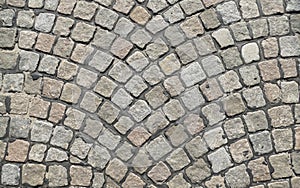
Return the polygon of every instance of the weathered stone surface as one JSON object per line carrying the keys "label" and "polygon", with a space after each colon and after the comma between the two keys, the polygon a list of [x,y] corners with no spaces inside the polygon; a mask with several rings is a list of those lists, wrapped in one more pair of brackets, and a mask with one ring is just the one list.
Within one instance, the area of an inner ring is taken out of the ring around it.
{"label": "weathered stone surface", "polygon": [[7,154],[5,158],[8,161],[21,162],[25,162],[25,160],[26,160],[29,148],[29,142],[22,140],[15,140],[14,142],[8,143]]}
{"label": "weathered stone surface", "polygon": [[256,133],[249,136],[251,142],[253,146],[254,152],[258,154],[258,155],[262,155],[271,152],[273,148],[272,144],[271,137],[270,133],[268,131],[264,131],[262,132]]}
{"label": "weathered stone surface", "polygon": [[67,178],[67,169],[64,167],[60,165],[52,165],[51,167],[50,165],[47,173],[46,176],[49,181],[49,186],[53,187],[58,186],[66,186],[68,185]]}
{"label": "weathered stone surface", "polygon": [[20,176],[20,170],[18,166],[13,164],[5,164],[2,166],[1,183],[4,185],[17,185],[19,184]]}
{"label": "weathered stone surface", "polygon": [[126,166],[123,162],[118,159],[114,158],[116,159],[111,160],[108,165],[105,172],[106,172],[107,176],[108,175],[118,182],[120,182],[124,177],[127,171],[127,167]]}
{"label": "weathered stone surface", "polygon": [[72,165],[70,168],[71,185],[84,186],[89,186],[91,183],[92,175],[92,171],[91,167],[78,166]]}
{"label": "weathered stone surface", "polygon": [[229,186],[239,188],[248,187],[250,184],[250,178],[247,171],[246,172],[246,167],[243,163],[242,165],[234,167],[230,169],[229,170],[229,171],[225,173],[225,179]]}
{"label": "weathered stone surface", "polygon": [[46,166],[41,164],[27,163],[22,166],[22,182],[23,184],[26,183],[32,186],[42,185],[43,184],[46,171]]}
{"label": "weathered stone surface", "polygon": [[232,166],[233,166],[232,161],[231,163],[231,158],[230,156],[224,147],[222,147],[216,150],[212,153],[208,155],[208,158],[212,165],[212,171],[216,173],[217,173],[223,170]]}
{"label": "weathered stone surface", "polygon": [[147,175],[155,182],[159,184],[160,184],[164,183],[167,178],[171,175],[171,173],[169,169],[163,162],[160,162],[150,170]]}
{"label": "weathered stone surface", "polygon": [[229,147],[233,160],[238,163],[241,163],[245,161],[250,160],[253,156],[253,154],[248,140],[246,139],[242,139],[230,145],[230,147]]}
{"label": "weathered stone surface", "polygon": [[293,175],[291,164],[291,162],[290,155],[286,153],[282,153],[274,155],[273,155],[269,157],[270,163],[272,167],[274,170],[272,174],[271,174],[273,178],[280,178],[289,177]]}
{"label": "weathered stone surface", "polygon": [[182,117],[185,113],[185,112],[182,106],[178,100],[174,99],[171,100],[167,103],[164,105],[163,110],[165,114],[171,122],[172,121],[176,120]]}
{"label": "weathered stone surface", "polygon": [[167,154],[172,150],[172,147],[170,145],[163,136],[160,136],[148,143],[150,144],[146,145],[146,149],[154,160],[158,160]]}
{"label": "weathered stone surface", "polygon": [[210,176],[211,174],[210,166],[202,159],[198,159],[193,165],[189,167],[185,170],[187,175],[192,182],[194,183],[198,182],[198,183],[202,181],[206,178]]}

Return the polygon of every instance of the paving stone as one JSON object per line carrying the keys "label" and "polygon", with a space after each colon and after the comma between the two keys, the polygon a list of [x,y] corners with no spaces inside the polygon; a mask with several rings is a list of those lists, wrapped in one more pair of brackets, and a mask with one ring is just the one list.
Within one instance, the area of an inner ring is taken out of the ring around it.
{"label": "paving stone", "polygon": [[196,182],[199,183],[203,181],[205,179],[211,175],[211,173],[210,166],[202,159],[197,159],[194,164],[186,169],[186,174],[191,181],[191,182],[196,183]]}
{"label": "paving stone", "polygon": [[171,173],[169,169],[163,162],[160,162],[152,168],[148,173],[148,177],[150,177],[155,183],[160,184],[164,183],[168,178],[171,174]]}
{"label": "paving stone", "polygon": [[74,41],[81,42],[88,42],[93,38],[94,34],[96,28],[94,26],[87,24],[83,22],[78,22],[75,26],[73,30],[72,29],[71,37]]}
{"label": "paving stone", "polygon": [[115,120],[118,116],[120,111],[116,106],[109,102],[104,102],[104,103],[100,108],[99,113],[98,111],[98,116],[102,119],[108,123],[111,123],[115,121]]}
{"label": "paving stone", "polygon": [[211,39],[210,35],[206,35],[202,37],[198,37],[193,40],[198,51],[199,55],[203,56],[204,55],[210,54],[217,51],[213,42],[212,37]]}
{"label": "paving stone", "polygon": [[177,147],[183,143],[188,139],[188,135],[187,134],[184,130],[185,130],[185,127],[183,125],[179,124],[180,125],[176,125],[169,128],[166,132],[167,133],[165,133],[168,139],[171,143],[173,146]]}
{"label": "paving stone", "polygon": [[150,104],[151,107],[155,109],[159,107],[165,103],[163,102],[166,102],[168,98],[164,93],[166,91],[160,86],[155,86],[154,88],[149,91],[149,92],[145,94],[146,101]]}
{"label": "paving stone", "polygon": [[13,24],[13,19],[15,18],[15,14],[14,10],[10,9],[8,9],[0,11],[0,20],[2,21],[2,25],[5,26],[12,26]]}
{"label": "paving stone", "polygon": [[212,35],[212,36],[218,43],[221,47],[222,48],[229,46],[234,44],[234,42],[229,30],[224,28],[222,28],[218,30],[213,32]]}
{"label": "paving stone", "polygon": [[248,167],[251,171],[251,173],[253,177],[253,181],[257,182],[266,181],[271,179],[270,172],[270,171],[267,164],[266,159],[265,161],[264,157],[260,157],[260,158],[253,160],[252,160],[248,163]]}
{"label": "paving stone", "polygon": [[[153,16],[151,20],[149,20],[149,21],[146,25],[146,29],[150,31],[153,34],[155,34],[164,29],[169,25],[164,19],[161,15],[155,15],[157,16]],[[152,0],[153,3],[156,0]],[[160,2],[165,2],[163,1],[157,1]]]}
{"label": "paving stone", "polygon": [[92,186],[96,188],[100,188],[104,185],[105,181],[104,177],[104,173],[94,172],[93,181],[93,182]]}
{"label": "paving stone", "polygon": [[261,74],[263,80],[265,81],[269,81],[273,80],[278,79],[280,78],[280,74],[278,66],[277,60],[267,60],[269,61],[265,61],[258,63],[258,64]]}
{"label": "paving stone", "polygon": [[279,38],[279,43],[281,51],[280,52],[281,56],[285,57],[294,56],[298,56],[300,53],[300,48],[299,44],[300,38],[296,36],[287,36]]}
{"label": "paving stone", "polygon": [[23,0],[8,0],[7,3],[9,5],[16,7],[24,7],[26,2]]}
{"label": "paving stone", "polygon": [[11,99],[8,97],[0,95],[0,114],[3,114],[7,112],[8,110],[8,105],[5,104],[5,101]]}
{"label": "paving stone", "polygon": [[294,14],[296,15],[291,15],[290,19],[291,25],[292,32],[293,31],[296,33],[300,33],[300,26],[298,21],[297,21],[300,17],[300,15],[298,14]]}
{"label": "paving stone", "polygon": [[145,53],[143,53],[139,51],[135,51],[133,54],[128,57],[126,61],[135,71],[139,72],[143,70],[149,63],[148,59],[147,58],[144,54]]}
{"label": "paving stone", "polygon": [[195,86],[185,90],[185,92],[181,94],[181,99],[183,102],[185,106],[188,110],[192,110],[198,107],[203,104],[204,104],[205,101],[197,86]]}
{"label": "paving stone", "polygon": [[273,16],[274,17],[269,17],[268,19],[270,34],[272,36],[284,35],[288,33],[289,33],[290,29],[289,26],[289,22],[288,17],[284,16],[277,17]]}
{"label": "paving stone", "polygon": [[268,187],[270,188],[281,187],[289,187],[289,182],[287,181],[282,181],[280,182],[276,182],[268,183]]}
{"label": "paving stone", "polygon": [[88,155],[88,162],[92,167],[97,168],[104,169],[104,168],[109,161],[111,157],[108,151],[105,147],[98,145],[96,145],[92,147]]}
{"label": "paving stone", "polygon": [[261,43],[264,55],[266,58],[275,57],[277,57],[279,52],[278,42],[276,38],[275,37],[272,37],[268,38],[262,41]]}
{"label": "paving stone", "polygon": [[299,91],[297,82],[293,81],[289,81],[291,82],[281,82],[281,84],[282,100],[285,103],[298,103],[299,99]]}
{"label": "paving stone", "polygon": [[299,2],[295,1],[296,0],[292,0],[287,2],[286,10],[290,12],[293,11],[299,11],[300,10],[300,6]]}
{"label": "paving stone", "polygon": [[133,30],[135,26],[131,21],[127,19],[122,17],[123,18],[120,18],[116,24],[115,28],[114,29],[114,33],[118,34],[122,37],[127,37],[129,33]]}
{"label": "paving stone", "polygon": [[32,49],[36,41],[36,39],[38,34],[36,32],[32,31],[26,31],[22,30],[24,31],[20,31],[19,35],[19,39],[18,44],[19,48],[24,49]]}
{"label": "paving stone", "polygon": [[115,80],[121,83],[123,83],[127,82],[127,81],[132,75],[133,74],[131,69],[124,63],[123,64],[120,60],[119,62],[115,63],[111,69],[110,70],[108,74]]}
{"label": "paving stone", "polygon": [[205,10],[201,13],[200,14],[201,21],[202,21],[205,28],[208,29],[212,29],[216,28],[220,25],[220,21],[219,21],[218,17],[214,8],[210,8]]}
{"label": "paving stone", "polygon": [[278,13],[282,13],[284,12],[284,8],[283,1],[281,0],[269,1],[271,0],[262,0],[261,2],[260,0],[261,7],[262,5],[262,10],[265,15],[270,15]]}
{"label": "paving stone", "polygon": [[71,60],[75,61],[75,62],[80,64],[84,64],[86,60],[90,57],[91,57],[92,54],[94,49],[89,45],[77,44],[76,45],[73,51],[71,56]]}
{"label": "paving stone", "polygon": [[[195,15],[188,18],[183,22],[180,25],[181,28],[185,34],[186,37],[189,38],[193,38],[204,33],[204,29],[198,17],[198,16]],[[184,2],[183,0],[182,2]]]}
{"label": "paving stone", "polygon": [[46,97],[55,99],[59,98],[60,95],[62,90],[63,84],[63,82],[59,80],[51,79],[53,78],[44,77],[43,80],[43,87],[42,92],[43,96],[47,96]]}
{"label": "paving stone", "polygon": [[95,23],[101,26],[110,30],[112,30],[116,21],[117,21],[118,17],[119,17],[117,13],[111,10],[101,6],[99,6],[98,9],[98,11],[95,17]]}
{"label": "paving stone", "polygon": [[163,110],[165,114],[171,122],[172,121],[176,120],[182,117],[185,113],[185,112],[179,101],[175,99],[171,99],[169,102],[164,105]]}
{"label": "paving stone", "polygon": [[203,2],[205,6],[206,7],[210,7],[210,6],[218,4],[224,1],[225,0],[203,0]]}
{"label": "paving stone", "polygon": [[243,19],[244,18],[255,18],[259,16],[260,15],[259,11],[258,6],[255,0],[241,0],[239,3]]}
{"label": "paving stone", "polygon": [[122,88],[118,90],[112,97],[111,101],[117,105],[121,108],[124,109],[126,108],[132,103],[133,99],[123,88]]}
{"label": "paving stone", "polygon": [[[106,53],[99,50],[98,49],[92,59],[88,64],[93,67],[97,69],[98,71],[103,72],[110,66],[114,58],[110,55]],[[101,60],[101,63],[98,62]]]}
{"label": "paving stone", "polygon": [[2,137],[6,136],[6,134],[9,123],[8,123],[10,119],[9,117],[0,117],[0,121],[1,125],[0,130],[0,137]]}
{"label": "paving stone", "polygon": [[225,114],[223,110],[221,108],[217,103],[210,103],[202,108],[202,112],[208,121],[209,123],[209,125],[213,125],[225,119]]}
{"label": "paving stone", "polygon": [[186,129],[190,134],[194,135],[200,132],[204,129],[205,126],[203,122],[203,119],[198,116],[199,115],[193,114],[188,115],[186,118],[185,118],[183,123],[186,128]]}
{"label": "paving stone", "polygon": [[10,107],[10,113],[15,114],[26,114],[28,111],[30,97],[28,95],[24,94],[13,94],[15,95],[11,96]]}
{"label": "paving stone", "polygon": [[88,117],[85,121],[85,126],[83,132],[87,134],[93,138],[97,138],[99,134],[102,130],[103,129],[103,125],[101,121],[97,119],[95,119]]}
{"label": "paving stone", "polygon": [[164,74],[162,73],[157,65],[153,65],[151,66],[143,72],[142,76],[146,81],[147,82],[151,85],[154,85],[158,83],[164,78]]}
{"label": "paving stone", "polygon": [[295,127],[297,128],[294,128],[295,134],[295,149],[299,149],[300,147],[300,128],[299,127]]}
{"label": "paving stone", "polygon": [[74,46],[74,42],[69,38],[65,38],[59,37],[54,47],[53,52],[54,54],[64,58],[66,58],[70,57],[72,50]]}
{"label": "paving stone", "polygon": [[196,137],[192,139],[192,140],[187,143],[186,143],[185,147],[188,153],[194,158],[198,158],[202,156],[203,155],[208,152],[208,148],[206,143],[202,137],[198,136],[196,136]]}
{"label": "paving stone", "polygon": [[66,186],[68,185],[67,176],[67,170],[64,166],[60,165],[52,165],[48,167],[48,173],[47,171],[46,176],[49,182],[49,186],[53,187],[58,186]]}
{"label": "paving stone", "polygon": [[179,174],[175,176],[170,180],[167,183],[167,184],[169,187],[170,188],[177,188],[175,187],[179,186],[183,188],[188,188],[192,186],[183,178],[183,174],[181,173],[179,173]]}
{"label": "paving stone", "polygon": [[120,0],[116,0],[115,5],[114,3],[113,9],[119,12],[126,14],[130,13],[129,12],[135,4],[136,3],[132,0],[126,0],[124,1]]}
{"label": "paving stone", "polygon": [[47,118],[48,113],[50,105],[50,102],[44,100],[39,97],[33,97],[31,101],[29,107],[29,116],[34,117],[45,119]]}
{"label": "paving stone", "polygon": [[243,58],[246,63],[251,63],[251,62],[260,60],[259,49],[257,44],[255,43],[249,43],[242,46],[242,48],[241,53]]}
{"label": "paving stone", "polygon": [[206,78],[206,76],[204,72],[198,62],[194,62],[183,68],[180,74],[181,78],[187,87],[189,87],[201,81]]}
{"label": "paving stone", "polygon": [[17,63],[17,59],[19,55],[19,50],[20,49],[16,48],[13,50],[0,50],[0,59],[2,63],[0,64],[0,68],[7,69],[14,69],[16,67]]}
{"label": "paving stone", "polygon": [[137,100],[129,109],[129,114],[133,117],[135,121],[140,122],[148,116],[151,112],[151,110],[147,103],[143,100]]}
{"label": "paving stone", "polygon": [[228,116],[232,116],[243,112],[245,109],[246,108],[240,94],[236,94],[238,93],[227,96],[229,97],[224,98],[223,102],[222,100],[223,106],[225,111]]}
{"label": "paving stone", "polygon": [[240,21],[242,22],[233,23],[235,24],[230,25],[230,28],[236,41],[242,41],[246,40],[251,39],[249,31],[247,27],[247,26],[246,22]]}
{"label": "paving stone", "polygon": [[138,46],[138,47],[143,48],[152,40],[152,36],[144,29],[138,29],[137,31],[132,34],[130,38],[131,42]]}
{"label": "paving stone", "polygon": [[76,1],[77,0],[69,0],[71,1],[65,0],[61,0],[59,3],[57,10],[59,12],[63,14],[67,14],[67,15],[71,14],[74,8]]}
{"label": "paving stone", "polygon": [[175,72],[180,69],[180,63],[175,54],[171,53],[173,54],[171,54],[167,56],[162,60],[159,63],[160,66],[163,71],[166,75],[171,75]]}
{"label": "paving stone", "polygon": [[3,185],[18,185],[20,180],[20,170],[18,166],[14,164],[5,164],[2,166],[2,170],[1,181]]}
{"label": "paving stone", "polygon": [[213,79],[209,79],[201,85],[200,84],[200,89],[208,101],[212,101],[216,99],[217,99],[223,95],[223,92],[222,92],[220,87],[216,79],[214,77]]}
{"label": "paving stone", "polygon": [[11,91],[14,92],[18,92],[22,91],[23,87],[24,79],[24,75],[20,73],[16,73],[18,74],[7,74],[3,75],[3,83],[2,81],[3,87],[2,85],[3,90],[7,92]]}
{"label": "paving stone", "polygon": [[260,18],[253,20],[249,21],[249,25],[251,29],[253,36],[254,40],[256,38],[268,36],[269,34],[269,28],[267,22],[268,21],[264,18]]}
{"label": "paving stone", "polygon": [[208,158],[212,165],[212,168],[211,168],[214,173],[217,173],[223,170],[232,166],[233,166],[232,162],[231,161],[231,157],[223,146],[212,153],[208,155]]}
{"label": "paving stone", "polygon": [[157,161],[158,160],[170,152],[171,152],[172,148],[168,143],[164,137],[162,136],[160,136],[149,142],[150,143],[146,145],[146,149],[149,153],[153,159]]}
{"label": "paving stone", "polygon": [[269,157],[269,160],[271,165],[274,170],[271,175],[272,175],[272,177],[277,179],[278,178],[282,178],[289,177],[293,175],[291,164],[291,162],[290,155],[286,153],[282,153],[278,154],[272,155]]}
{"label": "paving stone", "polygon": [[53,124],[48,122],[36,120],[36,121],[33,122],[31,133],[31,140],[34,141],[38,142],[47,143],[50,139],[53,128]]}
{"label": "paving stone", "polygon": [[83,1],[78,1],[76,4],[76,6],[73,13],[75,18],[80,18],[85,20],[89,20],[90,21],[95,14],[97,7],[98,7],[96,3]]}
{"label": "paving stone", "polygon": [[226,121],[223,126],[225,132],[229,140],[230,139],[234,139],[242,137],[244,134],[245,136],[245,131],[243,123],[241,119],[239,118],[233,118]]}
{"label": "paving stone", "polygon": [[264,92],[269,102],[274,103],[278,103],[281,99],[281,91],[279,87],[275,84],[270,83],[266,83],[264,86]]}
{"label": "paving stone", "polygon": [[131,12],[129,16],[133,20],[137,23],[141,25],[145,25],[149,20],[151,17],[151,16],[147,10],[141,6],[136,6]]}
{"label": "paving stone", "polygon": [[98,27],[97,26],[97,30],[94,36],[94,38],[92,42],[92,44],[98,47],[105,49],[109,49],[112,43],[116,37],[116,34],[113,33],[106,30],[102,29]]}
{"label": "paving stone", "polygon": [[72,140],[73,136],[73,132],[69,129],[68,129],[63,126],[56,126],[53,130],[53,135],[51,139],[50,144],[56,146],[61,147],[65,149],[67,149],[71,140]]}
{"label": "paving stone", "polygon": [[54,123],[57,123],[63,119],[61,118],[63,118],[66,107],[65,105],[59,103],[53,102],[52,101],[51,109],[50,111],[48,120]]}
{"label": "paving stone", "polygon": [[110,161],[105,171],[107,175],[108,175],[118,182],[119,182],[123,179],[126,174],[128,170],[126,166],[123,162],[118,159],[114,158],[114,159]]}
{"label": "paving stone", "polygon": [[136,97],[140,96],[140,94],[148,88],[147,84],[144,82],[143,78],[137,75],[134,76],[127,82],[125,86],[126,90],[132,94],[132,95]]}
{"label": "paving stone", "polygon": [[293,148],[293,143],[292,134],[293,134],[291,129],[276,129],[272,131],[272,135],[274,139],[274,146],[276,151],[279,152],[285,151],[289,150]]}
{"label": "paving stone", "polygon": [[92,143],[87,143],[81,138],[75,138],[75,139],[70,148],[70,152],[74,155],[80,158],[80,159],[84,159],[87,155],[92,145]]}
{"label": "paving stone", "polygon": [[64,125],[65,125],[73,129],[79,130],[82,125],[83,121],[85,117],[85,114],[82,112],[74,108],[68,108],[66,112],[66,117],[64,121]]}
{"label": "paving stone", "polygon": [[274,127],[284,127],[292,125],[294,122],[293,116],[292,114],[291,107],[286,105],[281,105],[283,106],[279,106],[268,109],[268,114],[271,120],[271,125]]}
{"label": "paving stone", "polygon": [[209,77],[214,76],[221,73],[225,71],[225,70],[223,66],[220,58],[214,55],[210,55],[212,56],[208,56],[201,60],[201,62],[202,66]]}
{"label": "paving stone", "polygon": [[34,52],[30,52],[21,50],[19,54],[20,54],[19,67],[20,70],[25,71],[29,71],[34,72],[37,67],[39,60],[39,54],[38,54]]}
{"label": "paving stone", "polygon": [[180,94],[180,93],[184,91],[185,88],[183,86],[178,76],[173,76],[168,78],[164,81],[164,83],[163,84],[166,89],[171,96],[175,96]]}
{"label": "paving stone", "polygon": [[231,92],[237,89],[240,89],[242,86],[239,81],[239,78],[237,74],[235,74],[237,73],[233,71],[229,71],[219,77],[218,80],[219,80],[222,87],[225,92]]}
{"label": "paving stone", "polygon": [[26,183],[32,186],[42,185],[43,184],[46,171],[46,166],[42,164],[27,163],[22,166],[22,184],[24,184]]}
{"label": "paving stone", "polygon": [[84,87],[89,88],[94,84],[97,79],[98,75],[98,74],[94,72],[87,69],[81,68],[78,73],[76,81],[77,84]]}
{"label": "paving stone", "polygon": [[1,162],[3,160],[6,152],[7,143],[2,141],[0,141],[0,156]]}
{"label": "paving stone", "polygon": [[234,187],[240,188],[244,187],[248,187],[250,184],[250,178],[247,171],[246,172],[246,167],[243,163],[242,165],[237,166],[230,169],[229,170],[225,175],[225,179],[229,186]]}
{"label": "paving stone", "polygon": [[241,61],[240,53],[236,47],[232,47],[222,51],[221,54],[223,61],[227,69],[231,69],[238,66],[243,64],[242,59]]}
{"label": "paving stone", "polygon": [[217,10],[220,14],[224,23],[225,24],[229,24],[233,22],[238,21],[241,19],[240,12],[238,10],[236,5],[234,1],[229,1],[231,2],[226,2],[217,6]]}
{"label": "paving stone", "polygon": [[31,160],[38,162],[42,162],[45,156],[46,151],[47,147],[46,145],[42,144],[34,144],[33,146],[32,144],[28,157],[28,159]]}
{"label": "paving stone", "polygon": [[22,11],[18,12],[17,17],[17,26],[25,28],[32,28],[34,24],[35,16],[34,12],[31,10],[20,10]]}
{"label": "paving stone", "polygon": [[129,174],[126,179],[122,185],[124,188],[137,187],[141,187],[145,186],[145,182],[138,176],[132,173],[129,173]]}
{"label": "paving stone", "polygon": [[265,113],[261,110],[253,112],[249,112],[245,115],[243,115],[243,118],[245,121],[249,132],[255,132],[260,130],[264,130],[268,128],[268,124]]}
{"label": "paving stone", "polygon": [[48,13],[41,13],[36,17],[35,22],[34,28],[39,31],[44,32],[50,32],[54,24],[55,16],[54,14]]}
{"label": "paving stone", "polygon": [[227,143],[227,138],[226,140],[225,134],[222,128],[220,127],[216,127],[210,130],[205,132],[203,136],[207,144],[211,150],[214,150],[219,147]]}
{"label": "paving stone", "polygon": [[150,132],[150,133],[154,134],[155,133],[159,130],[164,129],[169,123],[167,119],[163,113],[161,109],[159,109],[149,116],[147,120],[145,121],[144,125]]}
{"label": "paving stone", "polygon": [[230,145],[229,149],[233,159],[236,163],[241,163],[245,161],[250,160],[253,156],[253,154],[248,140],[246,139],[241,139],[237,141]]}
{"label": "paving stone", "polygon": [[[71,185],[85,186],[89,186],[91,182],[92,176],[92,171],[91,167],[78,166],[72,165],[70,168]],[[81,175],[84,174],[84,176]]]}
{"label": "paving stone", "polygon": [[43,52],[50,53],[54,44],[55,40],[55,36],[50,34],[40,33],[39,33],[35,47],[35,49],[36,49]]}
{"label": "paving stone", "polygon": [[19,138],[28,138],[29,136],[29,132],[31,128],[31,120],[28,118],[27,118],[20,116],[13,116],[10,118],[9,127],[9,135],[10,137]]}
{"label": "paving stone", "polygon": [[104,129],[98,138],[99,143],[106,147],[107,148],[111,150],[114,150],[117,146],[119,143],[121,138],[120,137],[120,136],[114,134],[110,131],[108,129]]}
{"label": "paving stone", "polygon": [[60,98],[62,100],[66,102],[72,103],[75,104],[77,103],[81,94],[81,89],[77,85],[70,83],[66,83],[63,88]]}
{"label": "paving stone", "polygon": [[169,49],[165,42],[160,38],[159,38],[155,40],[149,44],[147,46],[145,51],[148,56],[151,60],[155,60],[157,59],[169,51]]}
{"label": "paving stone", "polygon": [[281,69],[283,72],[283,77],[285,78],[296,77],[298,75],[296,66],[296,62],[295,59],[281,59],[279,60]]}
{"label": "paving stone", "polygon": [[262,107],[266,105],[266,102],[265,102],[262,89],[258,86],[254,86],[256,87],[246,89],[242,92],[243,96],[245,99],[248,107],[251,108],[257,108]]}
{"label": "paving stone", "polygon": [[256,66],[254,65],[248,65],[250,66],[245,66],[240,68],[239,71],[240,74],[243,82],[245,84],[248,86],[250,86],[255,85],[259,83],[261,79],[260,80],[259,72]]}
{"label": "paving stone", "polygon": [[135,169],[139,174],[143,173],[151,166],[153,166],[153,162],[151,158],[150,160],[150,153],[146,151],[146,147],[142,147],[137,151],[136,155],[133,159],[131,163],[128,164]]}
{"label": "paving stone", "polygon": [[110,97],[117,86],[117,84],[110,79],[104,76],[102,76],[96,85],[94,89],[94,91],[105,97]]}
{"label": "paving stone", "polygon": [[70,18],[61,16],[58,16],[56,20],[55,25],[53,29],[53,33],[57,35],[64,36],[68,36],[70,33],[70,31],[74,24],[74,20]]}
{"label": "paving stone", "polygon": [[211,179],[205,182],[205,186],[210,188],[211,187],[225,187],[224,178],[225,177],[223,177],[219,175],[220,176],[213,176],[210,178]]}
{"label": "paving stone", "polygon": [[182,64],[187,64],[197,59],[198,56],[195,48],[191,42],[186,42],[188,43],[184,43],[178,46],[177,46],[175,50]]}
{"label": "paving stone", "polygon": [[179,5],[180,4],[176,4],[172,6],[167,10],[163,13],[163,15],[166,21],[172,24],[173,23],[177,22],[185,18],[184,14],[182,10]]}
{"label": "paving stone", "polygon": [[129,117],[125,116],[121,116],[118,121],[114,124],[114,127],[122,134],[126,134],[129,129],[134,126],[134,123]]}
{"label": "paving stone", "polygon": [[204,7],[201,1],[199,0],[184,0],[179,3],[184,12],[188,15],[190,15],[204,9]]}
{"label": "paving stone", "polygon": [[[291,179],[291,184],[293,188],[297,186],[298,184],[299,186],[300,181],[299,177],[294,177],[292,178]],[[287,186],[288,184],[288,182],[284,182],[286,183]]]}
{"label": "paving stone", "polygon": [[135,154],[133,153],[135,150],[134,146],[133,146],[127,142],[124,142],[116,151],[116,156],[122,160],[123,161],[127,161]]}
{"label": "paving stone", "polygon": [[299,104],[295,104],[294,110],[295,118],[296,123],[299,123],[300,119],[300,105]]}
{"label": "paving stone", "polygon": [[249,136],[255,153],[258,153],[256,154],[260,155],[266,154],[272,151],[273,149],[270,133],[268,131],[264,131],[262,132],[256,133]]}
{"label": "paving stone", "polygon": [[127,137],[134,145],[139,147],[140,146],[144,144],[149,138],[151,135],[147,130],[142,127],[137,127],[135,128],[131,131]]}

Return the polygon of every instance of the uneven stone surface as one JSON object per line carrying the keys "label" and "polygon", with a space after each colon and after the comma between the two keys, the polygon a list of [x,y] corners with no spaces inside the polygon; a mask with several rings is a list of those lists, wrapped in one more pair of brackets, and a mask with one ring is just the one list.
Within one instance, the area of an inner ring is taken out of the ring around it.
{"label": "uneven stone surface", "polygon": [[297,0],[96,0],[0,0],[0,187],[94,187],[133,188],[137,187],[202,188],[260,188],[297,187],[300,183],[300,157],[299,153],[300,145],[299,67],[300,59],[299,17],[300,5]]}

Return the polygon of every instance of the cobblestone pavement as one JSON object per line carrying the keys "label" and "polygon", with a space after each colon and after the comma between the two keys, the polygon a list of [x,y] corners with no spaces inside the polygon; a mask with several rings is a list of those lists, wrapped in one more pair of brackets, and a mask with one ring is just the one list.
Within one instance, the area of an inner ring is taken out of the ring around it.
{"label": "cobblestone pavement", "polygon": [[299,101],[300,41],[300,0],[0,0],[0,121],[0,187],[51,187],[168,188],[300,188],[300,105]]}

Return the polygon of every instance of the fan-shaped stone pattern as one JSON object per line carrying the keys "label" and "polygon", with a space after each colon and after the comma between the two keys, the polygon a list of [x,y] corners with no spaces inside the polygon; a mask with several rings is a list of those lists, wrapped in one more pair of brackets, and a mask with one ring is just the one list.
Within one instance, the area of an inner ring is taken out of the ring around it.
{"label": "fan-shaped stone pattern", "polygon": [[285,187],[298,188],[300,184],[300,106],[299,102],[300,20],[300,3],[296,0],[114,0],[0,0],[0,177],[0,187],[168,187],[172,188],[185,187],[235,187],[240,188]]}

